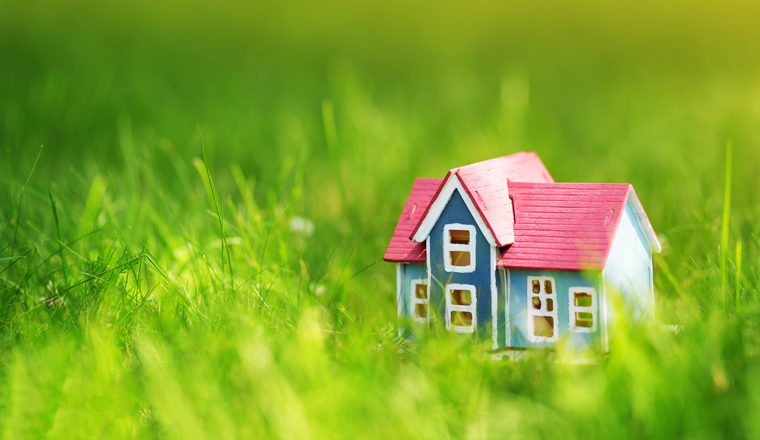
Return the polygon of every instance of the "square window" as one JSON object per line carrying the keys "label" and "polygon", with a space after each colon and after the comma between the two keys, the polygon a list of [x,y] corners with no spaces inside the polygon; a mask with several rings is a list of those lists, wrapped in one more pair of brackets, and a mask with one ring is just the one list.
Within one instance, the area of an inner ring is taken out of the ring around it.
{"label": "square window", "polygon": [[427,319],[427,304],[421,303],[419,303],[415,305],[415,318],[426,319]]}
{"label": "square window", "polygon": [[477,326],[477,311],[476,306],[477,300],[476,289],[474,285],[458,284],[450,284],[445,287],[446,313],[446,328],[451,329],[459,333],[473,333]]}
{"label": "square window", "polygon": [[444,226],[443,235],[443,244],[444,268],[447,272],[464,273],[469,273],[475,271],[476,261],[476,249],[477,239],[475,226],[464,224],[448,224]]}
{"label": "square window", "polygon": [[473,321],[472,318],[472,313],[468,312],[460,311],[451,311],[451,324],[454,326],[467,327],[471,326]]}
{"label": "square window", "polygon": [[415,291],[415,297],[421,299],[427,299],[428,293],[427,284],[423,284],[419,283],[421,284],[416,284]]}
{"label": "square window", "polygon": [[540,298],[538,297],[533,297],[532,300],[533,308],[540,311],[542,303]]}
{"label": "square window", "polygon": [[466,230],[450,230],[450,243],[453,244],[470,245],[470,231]]}
{"label": "square window", "polygon": [[533,323],[534,335],[538,337],[549,338],[554,338],[554,318],[549,316],[533,316]]}
{"label": "square window", "polygon": [[575,325],[578,327],[589,328],[593,328],[593,313],[588,313],[576,312],[575,315]]}
{"label": "square window", "polygon": [[585,292],[575,292],[575,305],[581,307],[588,307],[592,306],[592,299],[591,295]]}
{"label": "square window", "polygon": [[451,251],[450,256],[451,262],[453,266],[462,267],[466,267],[470,265],[470,252],[456,251]]}
{"label": "square window", "polygon": [[574,333],[591,333],[597,330],[597,309],[596,292],[594,288],[588,287],[573,287],[569,289],[569,299],[570,331]]}
{"label": "square window", "polygon": [[451,303],[454,305],[467,305],[467,306],[472,304],[472,296],[470,290],[451,290]]}
{"label": "square window", "polygon": [[414,292],[410,295],[409,314],[416,322],[427,323],[429,319],[429,308],[428,285],[426,279],[415,279],[410,281],[410,292]]}

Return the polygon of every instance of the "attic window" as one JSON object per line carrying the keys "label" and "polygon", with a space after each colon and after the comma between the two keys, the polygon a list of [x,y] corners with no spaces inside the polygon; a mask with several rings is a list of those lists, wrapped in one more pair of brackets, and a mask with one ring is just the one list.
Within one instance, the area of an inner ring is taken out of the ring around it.
{"label": "attic window", "polygon": [[557,297],[554,277],[537,277],[528,277],[527,281],[528,293],[528,329],[530,342],[538,343],[545,342],[554,342],[558,340],[558,312],[556,306]]}
{"label": "attic window", "polygon": [[475,256],[476,246],[476,231],[474,226],[462,224],[449,224],[444,226],[443,239],[444,269],[448,272],[466,273],[473,272],[476,266]]}
{"label": "attic window", "polygon": [[594,288],[586,287],[573,287],[569,289],[569,311],[570,331],[574,333],[591,333],[595,331],[597,327],[597,296]]}
{"label": "attic window", "polygon": [[450,284],[446,286],[446,327],[460,333],[473,333],[476,327],[476,289],[474,285],[454,284]]}
{"label": "attic window", "polygon": [[415,321],[425,323],[429,322],[429,291],[427,283],[427,280],[421,279],[413,279],[410,284],[411,288],[410,315]]}
{"label": "attic window", "polygon": [[449,230],[450,242],[452,244],[459,244],[468,245],[470,242],[470,232],[467,230]]}

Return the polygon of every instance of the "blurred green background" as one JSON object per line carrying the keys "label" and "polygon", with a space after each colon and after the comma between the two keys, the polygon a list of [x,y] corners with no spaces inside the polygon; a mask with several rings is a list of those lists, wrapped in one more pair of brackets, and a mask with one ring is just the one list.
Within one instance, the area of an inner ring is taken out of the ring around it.
{"label": "blurred green background", "polygon": [[[583,0],[576,2],[347,2],[60,1],[0,2],[0,434],[5,438],[745,438],[760,437],[760,307],[760,56],[760,7],[751,2],[647,2]],[[449,168],[520,151],[537,151],[558,182],[632,182],[665,246],[655,268],[658,325],[648,329],[620,321],[610,355],[589,366],[555,361],[565,355],[539,353],[522,362],[493,362],[485,346],[438,331],[418,329],[416,346],[399,340],[395,315],[395,267],[380,261],[414,177],[443,177]],[[725,167],[728,144],[734,145],[729,173]]]}

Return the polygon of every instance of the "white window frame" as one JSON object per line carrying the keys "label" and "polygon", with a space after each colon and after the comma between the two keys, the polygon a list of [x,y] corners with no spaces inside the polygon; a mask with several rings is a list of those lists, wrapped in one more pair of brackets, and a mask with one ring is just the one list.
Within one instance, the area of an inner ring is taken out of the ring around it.
{"label": "white window frame", "polygon": [[[527,276],[527,308],[528,324],[527,322],[529,342],[535,343],[556,342],[559,338],[558,311],[559,305],[557,301],[557,289],[555,277],[541,276]],[[550,317],[553,318],[553,337],[538,336],[534,335],[534,316]],[[533,308],[533,297],[538,297],[541,301],[541,308],[537,310]],[[545,281],[551,282],[552,288],[552,294],[547,294],[545,290]],[[539,293],[533,293],[533,281],[539,281],[540,285]],[[551,299],[553,303],[553,311],[547,311],[547,299]]]}
{"label": "white window frame", "polygon": [[[430,294],[429,285],[426,279],[412,279],[410,282],[410,311],[409,315],[414,321],[427,324],[430,318]],[[427,296],[425,299],[417,298],[416,295],[416,287],[419,285],[426,285]],[[421,318],[416,315],[416,304],[422,304],[426,305],[427,316],[425,318]]]}
{"label": "white window frame", "polygon": [[[570,332],[575,333],[592,333],[597,330],[598,314],[598,296],[595,289],[591,287],[572,287],[568,290],[569,304],[569,324]],[[590,313],[592,316],[592,327],[580,327],[576,326],[575,313]],[[591,296],[591,306],[579,306],[575,305],[575,293],[585,293]]]}
{"label": "white window frame", "polygon": [[[446,299],[446,313],[445,320],[447,330],[453,330],[458,333],[473,333],[477,328],[477,290],[474,285],[460,284],[448,284],[445,289]],[[463,326],[453,325],[451,322],[451,312],[455,311],[466,312],[471,313],[472,317],[472,322],[470,326]],[[470,305],[458,305],[452,304],[451,293],[454,290],[465,290],[470,292],[471,300],[472,300]]]}
{"label": "white window frame", "polygon": [[[460,273],[470,273],[475,271],[476,267],[476,248],[477,238],[475,226],[455,223],[456,224],[448,224],[444,226],[443,235],[443,239],[444,267],[447,272]],[[453,266],[451,259],[451,251],[470,252],[470,264],[467,266]],[[470,244],[451,244],[450,230],[465,230],[469,232],[470,240]]]}

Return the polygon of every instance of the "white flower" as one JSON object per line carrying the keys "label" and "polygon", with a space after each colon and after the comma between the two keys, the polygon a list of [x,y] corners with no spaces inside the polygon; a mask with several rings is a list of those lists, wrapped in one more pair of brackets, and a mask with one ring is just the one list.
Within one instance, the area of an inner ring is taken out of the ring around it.
{"label": "white flower", "polygon": [[299,217],[293,217],[290,221],[289,226],[291,231],[295,233],[302,234],[306,236],[311,236],[314,231],[314,223],[310,220],[305,218]]}

